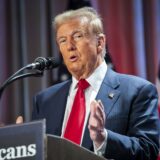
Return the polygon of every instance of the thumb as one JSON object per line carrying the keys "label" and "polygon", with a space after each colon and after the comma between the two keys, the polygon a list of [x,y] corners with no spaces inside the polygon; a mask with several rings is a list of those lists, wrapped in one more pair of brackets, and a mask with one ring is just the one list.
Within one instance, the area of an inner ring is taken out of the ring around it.
{"label": "thumb", "polygon": [[95,116],[96,112],[96,108],[97,102],[94,100],[91,102],[90,109],[91,116]]}
{"label": "thumb", "polygon": [[23,123],[23,117],[22,116],[18,116],[16,120],[16,124],[20,124]]}

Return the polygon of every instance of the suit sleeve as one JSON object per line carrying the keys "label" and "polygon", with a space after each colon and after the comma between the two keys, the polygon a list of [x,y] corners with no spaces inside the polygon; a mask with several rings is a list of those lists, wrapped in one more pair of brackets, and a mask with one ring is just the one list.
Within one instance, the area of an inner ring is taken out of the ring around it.
{"label": "suit sleeve", "polygon": [[[155,88],[152,84],[148,84],[140,88],[136,97],[133,101],[131,107],[129,115],[128,126],[127,130],[126,135],[119,134],[110,130],[108,130],[108,134],[107,145],[105,155],[105,157],[110,159],[111,158],[117,160],[122,160],[120,159],[127,160],[156,160],[157,158],[159,146],[158,142],[159,137],[158,120],[158,110],[157,108],[158,104],[157,92]],[[106,122],[107,124],[107,119]]]}
{"label": "suit sleeve", "polygon": [[32,116],[32,120],[35,120],[37,117],[38,108],[36,104],[37,103],[36,99],[36,95],[34,98],[33,96],[33,105]]}

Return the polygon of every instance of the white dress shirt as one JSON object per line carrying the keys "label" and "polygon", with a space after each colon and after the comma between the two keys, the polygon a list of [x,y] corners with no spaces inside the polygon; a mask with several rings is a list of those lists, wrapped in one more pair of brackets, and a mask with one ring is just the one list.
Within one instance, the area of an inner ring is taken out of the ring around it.
{"label": "white dress shirt", "polygon": [[[82,142],[86,125],[87,123],[90,111],[90,105],[93,100],[95,100],[95,99],[97,95],[103,80],[107,71],[107,66],[105,62],[104,62],[99,66],[98,66],[92,74],[86,79],[87,81],[90,85],[85,91],[86,109],[86,113],[85,120],[82,133],[81,143],[82,145]],[[68,98],[67,96],[67,101],[65,113],[64,118],[62,129],[62,132],[61,137],[63,137],[67,122],[72,108],[72,106],[76,92],[77,92],[77,85],[78,81],[73,77],[72,78],[72,83],[70,88]],[[103,147],[107,144],[100,146],[100,151],[102,147],[103,148],[106,149]],[[94,145],[95,153],[98,154],[99,154],[95,148],[95,146]],[[99,151],[99,148],[98,149]]]}

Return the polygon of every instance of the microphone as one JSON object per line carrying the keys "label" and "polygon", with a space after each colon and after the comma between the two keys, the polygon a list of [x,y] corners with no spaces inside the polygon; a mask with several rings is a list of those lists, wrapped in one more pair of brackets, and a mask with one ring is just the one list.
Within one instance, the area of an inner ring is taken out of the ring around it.
{"label": "microphone", "polygon": [[27,69],[36,69],[41,71],[45,70],[49,70],[57,67],[60,65],[60,60],[56,59],[53,57],[49,57],[45,58],[43,57],[40,57],[36,58],[34,62],[28,65],[27,64]]}
{"label": "microphone", "polygon": [[[34,77],[38,77],[43,76],[43,71],[45,70],[49,70],[57,67],[61,64],[60,60],[56,59],[53,57],[43,58],[45,57],[40,57],[36,58],[34,62],[30,64],[26,65],[28,66],[23,67],[16,72],[5,81],[0,87],[0,99],[1,97],[3,92],[6,87],[11,83],[18,79],[34,76]],[[35,71],[27,72],[29,73],[23,72],[24,70],[28,69],[30,70],[32,69],[34,70],[35,68]]]}

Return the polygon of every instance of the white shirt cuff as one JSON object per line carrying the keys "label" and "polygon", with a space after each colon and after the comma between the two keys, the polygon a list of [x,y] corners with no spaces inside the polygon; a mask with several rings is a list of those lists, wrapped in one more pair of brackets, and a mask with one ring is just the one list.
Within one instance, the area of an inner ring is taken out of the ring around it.
{"label": "white shirt cuff", "polygon": [[105,151],[107,144],[108,133],[106,129],[105,130],[105,138],[103,142],[100,146],[100,147],[97,148],[93,142],[94,150],[94,152],[96,155],[103,156],[103,155],[105,152]]}

